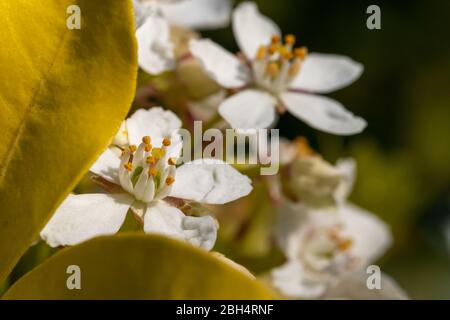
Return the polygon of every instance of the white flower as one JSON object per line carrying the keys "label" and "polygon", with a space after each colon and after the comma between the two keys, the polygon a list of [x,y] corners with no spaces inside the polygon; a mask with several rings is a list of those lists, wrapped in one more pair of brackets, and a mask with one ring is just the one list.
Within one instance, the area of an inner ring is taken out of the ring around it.
{"label": "white flower", "polygon": [[[59,208],[42,231],[40,236],[52,247],[73,245],[100,235],[114,234],[120,229],[130,208],[142,220],[144,231],[148,233],[158,233],[184,240],[194,245],[210,250],[214,245],[217,233],[217,221],[209,216],[199,217],[187,216],[177,207],[173,205],[183,199],[208,204],[223,204],[247,195],[252,189],[251,180],[224,162],[210,159],[206,161],[201,159],[176,167],[174,155],[180,156],[179,135],[174,133],[182,123],[171,111],[163,111],[160,107],[149,110],[139,110],[127,120],[119,133],[119,137],[128,135],[128,146],[119,158],[111,147],[103,153],[90,170],[102,178],[104,182],[113,193],[105,194],[90,194],[70,195]],[[125,138],[116,138],[115,141],[124,142]],[[139,135],[141,143],[136,147]]]}
{"label": "white flower", "polygon": [[291,194],[292,200],[299,200],[303,203],[315,207],[324,207],[334,206],[338,203],[345,202],[353,183],[354,175],[352,174],[356,163],[352,159],[340,160],[335,167],[318,155],[304,155],[297,158],[290,164],[289,171],[289,175],[285,180],[286,188]]}
{"label": "white flower", "polygon": [[362,65],[344,56],[314,53],[308,54],[305,47],[294,49],[295,37],[287,34],[283,45],[280,37],[281,33],[277,25],[268,18],[260,14],[256,5],[250,2],[244,2],[234,10],[232,24],[235,37],[239,46],[245,57],[245,61],[236,57],[209,39],[191,40],[190,47],[192,53],[202,64],[211,77],[225,88],[241,90],[220,104],[219,113],[234,129],[267,128],[275,122],[277,115],[277,107],[282,113],[285,109],[314,128],[330,133],[341,135],[348,135],[361,132],[366,127],[366,122],[348,111],[339,103],[329,98],[312,94],[313,93],[327,93],[345,87],[357,79],[361,74],[363,69]]}
{"label": "white flower", "polygon": [[[279,199],[285,198],[293,202],[301,202],[306,205],[317,208],[334,208],[336,204],[345,202],[352,188],[354,180],[354,172],[356,164],[353,159],[340,159],[335,166],[325,160],[311,148],[306,138],[302,137],[298,137],[292,141],[281,138],[279,143],[280,149],[279,163],[282,168],[279,175],[273,178],[270,189],[277,194]],[[272,159],[270,155],[266,158],[267,152],[264,148],[259,147],[259,157],[268,162],[277,160]]]}
{"label": "white flower", "polygon": [[272,271],[272,278],[274,286],[287,296],[297,298],[315,298],[324,295],[328,289],[333,287],[350,274],[360,271],[381,256],[391,243],[391,235],[386,225],[372,214],[352,204],[347,204],[339,207],[337,214],[311,209],[298,204],[290,208],[284,208],[283,214],[283,227],[278,232],[280,242],[288,260],[284,265]]}
{"label": "white flower", "polygon": [[207,29],[225,26],[229,23],[229,19],[231,10],[231,2],[228,0],[180,0],[176,1],[158,0],[134,0],[134,4],[137,32],[136,32],[138,43],[138,56],[139,66],[144,70],[150,74],[159,74],[166,71],[171,70],[175,67],[175,62],[174,45],[171,39],[171,25],[197,29]]}
{"label": "white flower", "polygon": [[[296,298],[314,298],[323,296],[332,288],[338,285],[348,277],[362,270],[382,255],[392,242],[392,237],[387,225],[374,215],[367,211],[345,201],[344,198],[348,193],[352,183],[350,178],[347,189],[342,192],[342,201],[337,204],[336,212],[322,210],[302,204],[284,203],[280,213],[277,228],[277,241],[287,257],[287,262],[271,272],[273,284],[284,295]],[[353,174],[351,170],[352,166],[344,164],[340,166],[346,175]]]}

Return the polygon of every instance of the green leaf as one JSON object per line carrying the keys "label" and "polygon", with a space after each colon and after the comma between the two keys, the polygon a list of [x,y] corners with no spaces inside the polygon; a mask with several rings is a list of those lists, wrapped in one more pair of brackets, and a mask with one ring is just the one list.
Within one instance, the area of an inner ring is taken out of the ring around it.
{"label": "green leaf", "polygon": [[[34,240],[54,211],[110,141],[130,107],[134,92],[137,68],[134,32],[134,21],[131,2],[111,0],[97,1],[85,0],[15,0],[0,2],[0,13],[2,24],[0,31],[0,62],[0,126],[2,132],[0,138],[0,282],[6,277],[20,257]],[[81,29],[69,30],[66,25],[67,9],[71,5],[78,5],[81,10]]]}
{"label": "green leaf", "polygon": [[[273,297],[266,287],[222,258],[177,240],[155,235],[124,233],[113,236],[97,238],[74,247],[64,249],[16,282],[5,295],[4,299],[269,299]],[[66,285],[69,275],[66,271],[69,265],[79,265],[81,290],[68,290]]]}

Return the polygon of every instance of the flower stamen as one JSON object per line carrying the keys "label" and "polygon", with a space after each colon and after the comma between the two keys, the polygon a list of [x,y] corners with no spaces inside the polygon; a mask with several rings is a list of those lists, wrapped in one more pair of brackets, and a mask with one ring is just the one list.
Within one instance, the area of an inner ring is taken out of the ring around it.
{"label": "flower stamen", "polygon": [[267,48],[264,46],[260,46],[257,52],[256,56],[256,60],[262,60],[266,58],[267,52]]}
{"label": "flower stamen", "polygon": [[157,171],[156,167],[151,167],[150,169],[149,167],[148,174],[149,176],[156,177],[158,175],[158,171]]}
{"label": "flower stamen", "polygon": [[294,45],[296,41],[296,37],[294,35],[290,34],[289,34],[285,36],[285,43],[289,45]]}
{"label": "flower stamen", "polygon": [[307,55],[308,51],[306,47],[293,48],[296,42],[296,37],[291,34],[287,34],[283,40],[277,35],[273,35],[269,44],[260,46],[253,62],[253,69],[256,85],[264,89],[277,94],[286,91],[295,77],[297,76],[301,69],[302,64]]}
{"label": "flower stamen", "polygon": [[154,156],[150,156],[146,158],[146,163],[152,165],[154,165],[157,161],[157,160]]}
{"label": "flower stamen", "polygon": [[271,38],[271,43],[274,44],[279,44],[281,39],[280,40],[280,36],[276,35],[273,35]]}
{"label": "flower stamen", "polygon": [[145,136],[142,138],[142,142],[146,145],[149,145],[151,143],[151,139],[150,136]]}
{"label": "flower stamen", "polygon": [[163,145],[167,147],[171,145],[171,140],[168,138],[164,138],[162,142]]}
{"label": "flower stamen", "polygon": [[276,62],[272,62],[268,64],[266,68],[266,75],[272,77],[276,77],[280,71],[279,66]]}
{"label": "flower stamen", "polygon": [[171,185],[175,182],[175,178],[171,176],[168,176],[165,181],[166,185],[170,186]]}
{"label": "flower stamen", "polygon": [[171,152],[170,147],[172,143],[169,138],[164,138],[160,143],[161,145],[156,148],[152,147],[150,136],[144,136],[138,147],[131,145],[124,150],[119,169],[119,180],[123,189],[133,194],[136,199],[143,202],[148,203],[152,201],[157,197],[161,199],[168,196],[170,192],[170,186],[174,183],[175,179],[176,164],[177,158],[166,156],[166,154]]}
{"label": "flower stamen", "polygon": [[130,145],[129,147],[129,151],[132,153],[136,152],[137,148],[137,146],[135,145]]}
{"label": "flower stamen", "polygon": [[295,61],[290,67],[288,73],[291,78],[296,76],[300,71],[301,67],[301,62],[299,61]]}
{"label": "flower stamen", "polygon": [[350,249],[353,244],[353,240],[350,238],[346,238],[348,239],[343,239],[338,245],[338,250],[342,251],[346,251]]}
{"label": "flower stamen", "polygon": [[161,148],[153,148],[152,151],[152,156],[155,157],[156,160],[158,160],[164,157],[165,153],[165,150]]}
{"label": "flower stamen", "polygon": [[147,144],[145,144],[144,149],[145,152],[150,152],[152,150],[153,146],[149,143]]}
{"label": "flower stamen", "polygon": [[173,166],[176,165],[176,160],[177,162],[176,158],[172,157],[168,159],[168,164]]}
{"label": "flower stamen", "polygon": [[305,59],[308,53],[308,49],[304,46],[299,48],[294,49],[294,53],[296,57],[303,60],[304,59]]}

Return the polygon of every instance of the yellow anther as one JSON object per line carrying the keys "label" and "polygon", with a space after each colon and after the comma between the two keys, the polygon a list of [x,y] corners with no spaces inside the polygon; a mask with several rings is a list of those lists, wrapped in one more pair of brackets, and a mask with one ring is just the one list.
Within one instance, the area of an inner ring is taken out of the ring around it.
{"label": "yellow anther", "polygon": [[272,55],[276,53],[279,47],[279,45],[277,44],[273,44],[269,46],[268,51],[270,55]]}
{"label": "yellow anther", "polygon": [[263,60],[266,56],[267,52],[267,48],[263,46],[260,46],[257,52],[256,56],[256,60]]}
{"label": "yellow anther", "polygon": [[172,157],[168,159],[168,164],[171,165],[176,165],[176,160],[177,162],[176,158]]}
{"label": "yellow anther", "polygon": [[152,150],[153,146],[149,143],[147,144],[145,144],[144,149],[145,152],[150,152]]}
{"label": "yellow anther", "polygon": [[166,147],[171,145],[171,140],[168,138],[164,138],[162,142],[163,145],[166,146]]}
{"label": "yellow anther", "polygon": [[339,242],[341,241],[341,238],[337,230],[333,228],[334,229],[332,229],[328,231],[328,235],[330,239],[331,240],[338,243]]}
{"label": "yellow anther", "polygon": [[123,130],[122,133],[124,136],[128,137],[128,131],[127,130]]}
{"label": "yellow anther", "polygon": [[297,155],[300,156],[311,156],[316,155],[316,153],[311,147],[308,140],[304,137],[299,137],[295,139],[293,143],[295,144],[297,151]]}
{"label": "yellow anther", "polygon": [[174,177],[170,176],[168,176],[165,181],[166,185],[170,186],[171,185],[175,182],[175,181]]}
{"label": "yellow anther", "polygon": [[296,37],[294,35],[290,34],[289,34],[285,36],[285,43],[289,45],[294,45],[296,41]]}
{"label": "yellow anther", "polygon": [[298,58],[303,59],[307,56],[308,52],[308,49],[305,47],[299,47],[301,48],[296,48],[294,51],[295,56]]}
{"label": "yellow anther", "polygon": [[154,156],[150,156],[146,158],[146,163],[152,165],[154,165],[157,161],[157,160]]}
{"label": "yellow anther", "polygon": [[271,43],[274,44],[279,44],[280,42],[280,36],[278,35],[273,35],[271,39]]}
{"label": "yellow anther", "polygon": [[134,153],[137,149],[136,145],[130,145],[129,147],[129,151],[133,153],[133,151]]}
{"label": "yellow anther", "polygon": [[142,142],[147,145],[151,143],[151,139],[150,136],[145,136],[142,138]]}
{"label": "yellow anther", "polygon": [[278,63],[274,62],[270,62],[272,63],[267,64],[266,71],[266,75],[273,77],[277,76],[279,72],[280,69]]}
{"label": "yellow anther", "polygon": [[126,163],[124,166],[124,168],[128,171],[132,171],[133,167],[133,164],[131,163]]}
{"label": "yellow anther", "polygon": [[351,238],[347,238],[349,239],[345,239],[338,244],[338,249],[341,251],[346,251],[352,247],[353,242]]}
{"label": "yellow anther", "polygon": [[299,61],[295,61],[291,66],[288,72],[290,77],[294,77],[295,76],[300,72],[301,66],[301,62]]}
{"label": "yellow anther", "polygon": [[152,156],[153,156],[157,159],[161,159],[165,154],[165,150],[161,148],[153,148],[152,151]]}
{"label": "yellow anther", "polygon": [[284,59],[285,59],[289,60],[293,58],[293,54],[291,50],[288,47],[284,46],[278,49],[279,52],[281,57]]}
{"label": "yellow anther", "polygon": [[149,176],[156,177],[158,173],[157,169],[154,167],[150,168],[149,167],[148,174]]}

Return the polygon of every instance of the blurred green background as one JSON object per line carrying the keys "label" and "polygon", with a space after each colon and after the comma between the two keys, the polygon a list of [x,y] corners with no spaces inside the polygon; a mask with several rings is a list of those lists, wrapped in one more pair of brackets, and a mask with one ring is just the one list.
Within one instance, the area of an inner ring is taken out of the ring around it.
{"label": "blurred green background", "polygon": [[[304,134],[328,160],[335,161],[338,157],[351,156],[358,160],[358,179],[352,197],[354,202],[378,214],[392,226],[396,243],[381,262],[382,269],[393,276],[413,299],[450,299],[450,143],[450,44],[449,37],[450,1],[363,1],[285,0],[281,1],[257,0],[260,10],[279,24],[284,33],[294,33],[301,45],[306,45],[310,51],[343,54],[365,64],[365,71],[361,79],[351,86],[330,95],[356,114],[366,119],[369,125],[363,134],[352,137],[343,138],[315,132],[288,114],[283,116],[279,125],[282,135],[291,138]],[[382,30],[369,30],[366,26],[367,15],[366,10],[372,3],[381,7]],[[238,50],[229,29],[205,33],[231,49]]]}

